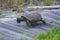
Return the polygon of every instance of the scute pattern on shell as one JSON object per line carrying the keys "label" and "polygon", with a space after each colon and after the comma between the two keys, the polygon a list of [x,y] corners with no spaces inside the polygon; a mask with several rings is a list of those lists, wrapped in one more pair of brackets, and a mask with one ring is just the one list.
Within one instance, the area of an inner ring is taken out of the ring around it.
{"label": "scute pattern on shell", "polygon": [[38,21],[43,19],[42,18],[41,14],[37,12],[32,12],[34,13],[27,13],[23,15],[21,16],[23,16],[27,19],[32,22],[34,21]]}

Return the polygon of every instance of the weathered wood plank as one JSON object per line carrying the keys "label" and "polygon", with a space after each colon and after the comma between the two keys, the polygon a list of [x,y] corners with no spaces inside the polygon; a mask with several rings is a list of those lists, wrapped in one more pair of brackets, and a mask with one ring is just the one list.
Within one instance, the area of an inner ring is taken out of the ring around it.
{"label": "weathered wood plank", "polygon": [[[32,38],[36,36],[37,34],[41,33],[46,32],[52,28],[52,27],[56,26],[60,26],[60,15],[59,17],[60,13],[58,8],[58,11],[55,10],[45,11],[41,13],[42,17],[47,23],[46,25],[40,23],[36,25],[32,26],[32,28],[28,28],[25,22],[21,22],[19,25],[16,21],[17,20],[13,18],[9,21],[2,22],[0,25],[3,27],[1,28],[5,28],[15,32],[24,34]],[[55,14],[55,12],[56,12],[56,13]],[[4,27],[4,25],[5,25],[5,26]]]}
{"label": "weathered wood plank", "polygon": [[35,8],[44,9],[59,9],[60,7],[60,5],[56,5],[58,6],[31,6],[33,7],[28,6],[27,8],[31,9],[29,8],[34,8],[37,9]]}

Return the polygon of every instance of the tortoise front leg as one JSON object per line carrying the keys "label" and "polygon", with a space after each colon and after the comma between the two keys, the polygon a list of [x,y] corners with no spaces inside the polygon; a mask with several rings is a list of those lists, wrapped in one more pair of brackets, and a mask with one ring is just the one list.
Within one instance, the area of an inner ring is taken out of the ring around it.
{"label": "tortoise front leg", "polygon": [[31,27],[32,25],[30,21],[26,20],[25,20],[27,24],[28,27]]}

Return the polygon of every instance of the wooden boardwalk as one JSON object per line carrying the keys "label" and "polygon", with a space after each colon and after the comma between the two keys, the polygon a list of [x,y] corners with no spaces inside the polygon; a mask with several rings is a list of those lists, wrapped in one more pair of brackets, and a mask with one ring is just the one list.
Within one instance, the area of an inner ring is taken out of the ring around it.
{"label": "wooden boardwalk", "polygon": [[[46,25],[42,24],[43,23],[38,23],[30,28],[28,27],[27,26],[25,22],[21,22],[21,24],[19,24],[15,21],[17,20],[12,18],[10,21],[8,21],[2,22],[0,25],[1,26],[3,27],[1,28],[5,28],[18,33],[21,33],[29,37],[34,38],[37,34],[41,33],[46,32],[51,29],[51,28],[60,26],[60,9],[55,9],[57,10],[53,10],[45,11],[41,13],[42,17],[47,23]],[[5,26],[4,27],[4,25],[5,25]]]}

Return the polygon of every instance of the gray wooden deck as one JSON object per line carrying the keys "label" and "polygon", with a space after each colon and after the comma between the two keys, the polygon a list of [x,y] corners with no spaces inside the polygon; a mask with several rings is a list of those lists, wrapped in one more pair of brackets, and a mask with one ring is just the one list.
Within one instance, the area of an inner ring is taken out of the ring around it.
{"label": "gray wooden deck", "polygon": [[21,22],[19,25],[16,21],[17,20],[13,18],[9,21],[2,22],[0,23],[0,27],[8,29],[14,32],[20,33],[32,38],[34,38],[37,34],[41,33],[46,32],[51,29],[51,28],[60,26],[60,9],[55,9],[57,10],[51,10],[42,12],[41,14],[43,18],[47,23],[46,25],[42,24],[43,23],[38,23],[33,26],[30,28],[28,28],[25,22]]}

